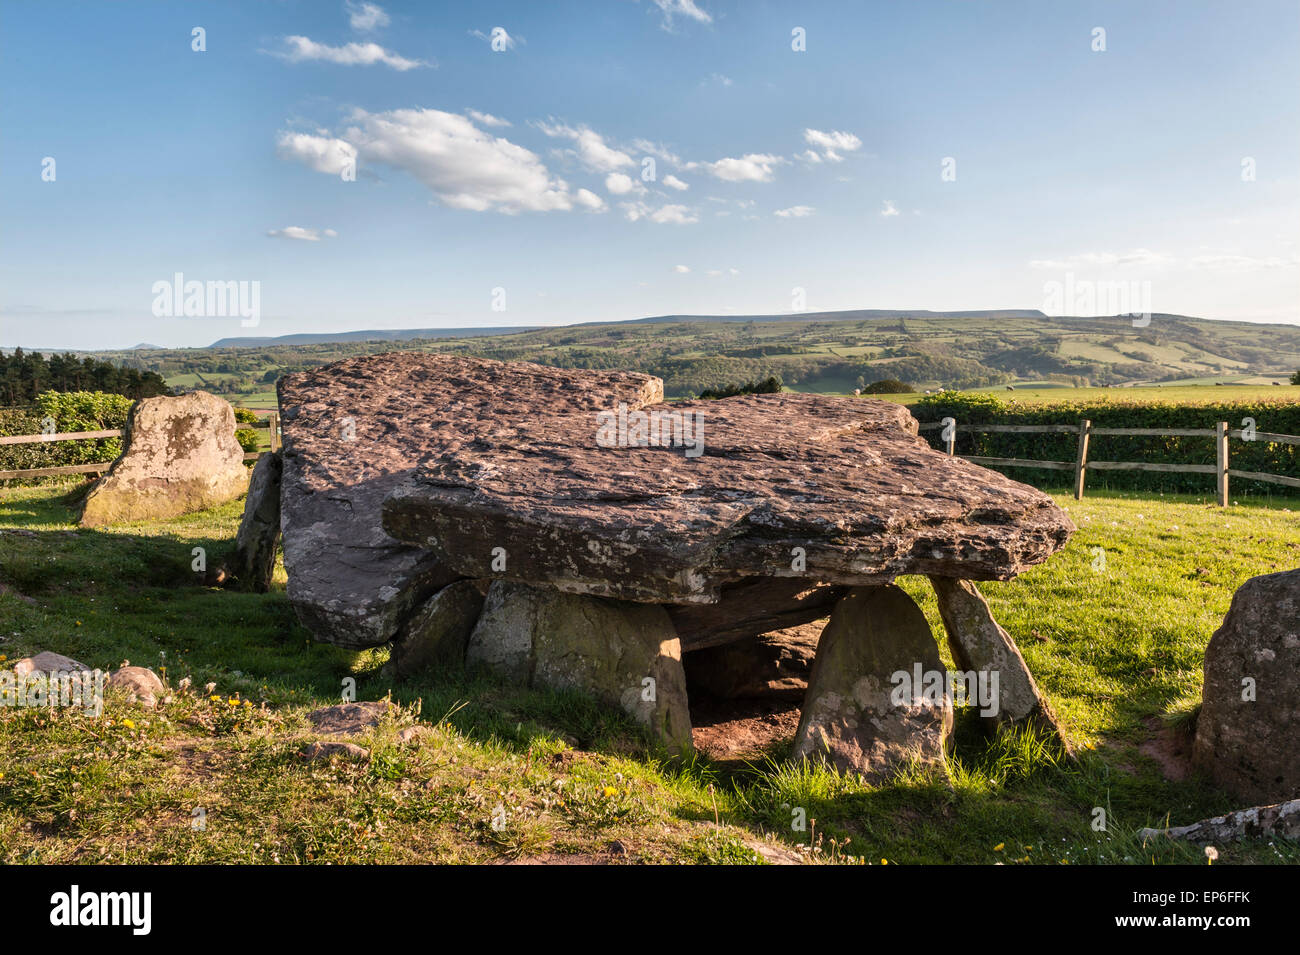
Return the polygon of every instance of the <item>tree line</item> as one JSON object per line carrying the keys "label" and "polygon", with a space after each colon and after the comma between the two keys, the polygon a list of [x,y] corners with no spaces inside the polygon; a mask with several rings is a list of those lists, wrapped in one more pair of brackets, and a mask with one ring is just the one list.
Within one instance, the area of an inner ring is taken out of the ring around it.
{"label": "tree line", "polygon": [[40,352],[27,353],[17,347],[10,355],[0,351],[0,406],[20,406],[32,403],[40,393],[51,390],[60,392],[89,391],[115,394],[134,399],[172,394],[165,381],[157,372],[122,367],[110,362],[90,357],[80,358],[71,353],[52,354],[47,358]]}

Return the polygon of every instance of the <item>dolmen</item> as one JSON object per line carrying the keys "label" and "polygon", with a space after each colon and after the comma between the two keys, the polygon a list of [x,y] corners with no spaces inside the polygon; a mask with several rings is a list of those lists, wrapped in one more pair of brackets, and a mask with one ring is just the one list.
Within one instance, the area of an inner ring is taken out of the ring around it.
{"label": "dolmen", "polygon": [[[830,617],[817,644],[794,751],[879,781],[910,762],[941,760],[953,726],[953,695],[976,699],[989,724],[1029,723],[1060,737],[1059,727],[1013,640],[995,621],[973,580],[1008,580],[1060,550],[1075,528],[1047,494],[929,447],[904,406],[873,399],[786,394],[665,403],[660,379],[631,372],[565,370],[529,364],[405,352],[356,358],[279,380],[283,430],[281,522],[289,598],[304,624],[320,639],[355,649],[392,643],[391,671],[404,676],[429,666],[481,665],[518,684],[582,692],[624,709],[671,748],[688,749],[691,729],[683,657],[702,649],[755,641],[764,634]],[[928,576],[933,585],[954,660],[969,679],[955,691],[924,613],[894,581],[908,574]]]}

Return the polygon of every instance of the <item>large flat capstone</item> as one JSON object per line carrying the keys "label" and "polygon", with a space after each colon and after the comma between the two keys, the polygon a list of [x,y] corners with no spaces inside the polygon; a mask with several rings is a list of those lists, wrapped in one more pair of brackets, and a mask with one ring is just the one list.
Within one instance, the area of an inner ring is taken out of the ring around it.
{"label": "large flat capstone", "polygon": [[381,527],[381,506],[387,495],[420,465],[437,461],[477,442],[523,443],[539,420],[555,421],[569,416],[586,423],[598,411],[623,402],[633,409],[662,400],[662,381],[647,375],[625,372],[575,372],[527,364],[402,352],[356,358],[281,378],[278,387],[284,437],[281,514],[288,595],[301,620],[318,638],[349,647],[375,646],[389,641],[429,596],[463,575],[422,544],[396,541]]}
{"label": "large flat capstone", "polygon": [[1061,549],[1074,527],[1046,494],[992,471],[934,450],[917,433],[917,423],[903,406],[881,400],[782,393],[642,406],[646,420],[606,404],[598,414],[553,414],[539,401],[530,428],[481,428],[475,440],[453,444],[384,488],[383,527],[393,538],[436,554],[444,565],[462,576],[500,579],[625,600],[669,604],[713,604],[738,585],[785,578],[833,586],[881,586],[906,573],[972,580],[1010,578]]}

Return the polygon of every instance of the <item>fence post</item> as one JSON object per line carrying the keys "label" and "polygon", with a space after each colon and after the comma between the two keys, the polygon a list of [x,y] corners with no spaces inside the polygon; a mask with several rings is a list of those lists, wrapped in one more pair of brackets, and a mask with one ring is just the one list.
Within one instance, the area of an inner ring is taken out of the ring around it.
{"label": "fence post", "polygon": [[1220,507],[1227,507],[1229,495],[1229,476],[1228,423],[1221,421],[1216,423],[1217,479],[1218,503]]}
{"label": "fence post", "polygon": [[278,411],[271,411],[268,416],[268,421],[270,433],[270,451],[273,453],[279,451],[281,438],[280,431],[280,417]]}
{"label": "fence post", "polygon": [[946,453],[950,456],[955,456],[955,438],[956,428],[954,424],[951,433],[947,439],[946,444]]}
{"label": "fence post", "polygon": [[1085,484],[1087,460],[1091,427],[1091,421],[1087,419],[1082,419],[1079,426],[1078,450],[1075,471],[1075,483],[1074,496],[1076,500],[1082,500]]}

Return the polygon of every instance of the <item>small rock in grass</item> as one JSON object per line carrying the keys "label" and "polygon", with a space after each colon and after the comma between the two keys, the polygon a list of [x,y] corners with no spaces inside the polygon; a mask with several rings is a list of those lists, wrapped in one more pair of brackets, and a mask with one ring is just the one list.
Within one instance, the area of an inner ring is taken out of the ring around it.
{"label": "small rock in grass", "polygon": [[336,755],[342,755],[353,759],[362,760],[368,759],[370,754],[368,750],[355,744],[339,741],[319,741],[312,743],[305,747],[301,754],[305,758],[309,760],[326,759]]}
{"label": "small rock in grass", "polygon": [[77,671],[88,671],[89,667],[68,657],[53,652],[45,651],[32,656],[16,661],[12,668],[18,677],[23,677],[33,673],[39,673],[49,675]]}
{"label": "small rock in grass", "polygon": [[417,725],[403,728],[397,735],[397,739],[400,744],[404,745],[412,743],[417,743],[426,736],[430,735],[431,731],[429,727],[422,725]]}
{"label": "small rock in grass", "polygon": [[313,711],[306,716],[316,730],[322,733],[352,735],[362,733],[372,729],[379,724],[392,705],[389,701],[370,701],[358,703],[347,703],[323,708]]}
{"label": "small rock in grass", "polygon": [[153,708],[165,691],[162,681],[151,669],[137,666],[124,666],[113,673],[108,679],[108,685],[125,691],[133,702],[138,702],[147,708]]}

